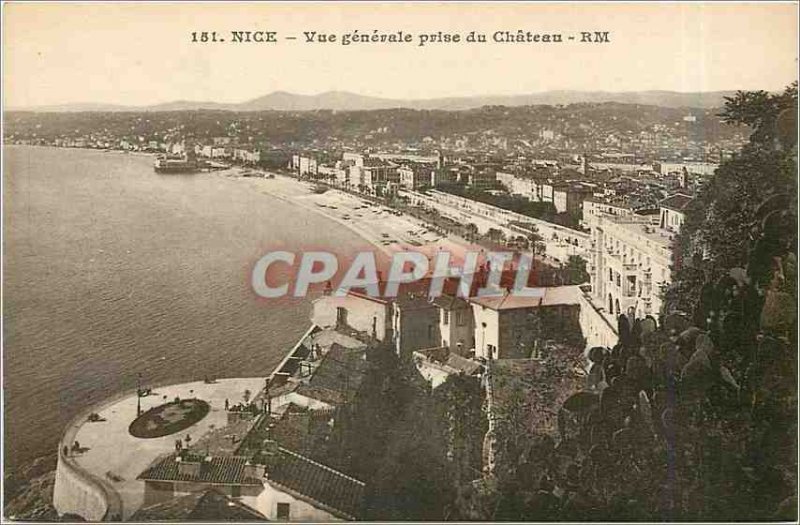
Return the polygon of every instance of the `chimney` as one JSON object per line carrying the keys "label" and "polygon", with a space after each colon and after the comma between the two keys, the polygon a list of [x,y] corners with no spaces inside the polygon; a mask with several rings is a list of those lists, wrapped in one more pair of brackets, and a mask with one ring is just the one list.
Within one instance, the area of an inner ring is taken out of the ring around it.
{"label": "chimney", "polygon": [[264,477],[266,472],[266,467],[263,465],[255,464],[248,460],[245,464],[243,473],[245,477],[259,479]]}
{"label": "chimney", "polygon": [[185,476],[193,478],[200,476],[200,463],[193,461],[187,461],[183,459],[179,455],[175,460],[178,465],[178,476]]}
{"label": "chimney", "polygon": [[279,445],[277,441],[270,439],[266,439],[263,443],[263,449],[266,454],[277,454],[278,452]]}

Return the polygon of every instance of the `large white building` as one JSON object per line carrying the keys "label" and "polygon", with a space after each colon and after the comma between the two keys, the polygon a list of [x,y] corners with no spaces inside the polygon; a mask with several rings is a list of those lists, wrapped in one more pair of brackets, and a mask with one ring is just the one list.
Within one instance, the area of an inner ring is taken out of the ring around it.
{"label": "large white building", "polygon": [[662,201],[659,212],[642,215],[610,206],[606,207],[594,202],[587,202],[584,209],[584,221],[591,230],[591,244],[588,268],[591,278],[591,300],[608,320],[612,320],[622,313],[641,318],[649,315],[657,317],[662,309],[662,288],[671,281],[671,261],[672,243],[683,222],[683,211],[692,199],[688,195],[676,194]]}

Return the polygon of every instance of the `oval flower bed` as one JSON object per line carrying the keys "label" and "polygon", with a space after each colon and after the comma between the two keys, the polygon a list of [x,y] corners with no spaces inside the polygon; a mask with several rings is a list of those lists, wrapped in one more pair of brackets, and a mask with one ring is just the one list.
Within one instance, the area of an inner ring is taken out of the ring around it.
{"label": "oval flower bed", "polygon": [[135,419],[129,427],[130,434],[139,438],[153,438],[166,436],[186,429],[204,418],[211,409],[207,402],[197,399],[185,399],[164,404],[153,408],[145,412]]}

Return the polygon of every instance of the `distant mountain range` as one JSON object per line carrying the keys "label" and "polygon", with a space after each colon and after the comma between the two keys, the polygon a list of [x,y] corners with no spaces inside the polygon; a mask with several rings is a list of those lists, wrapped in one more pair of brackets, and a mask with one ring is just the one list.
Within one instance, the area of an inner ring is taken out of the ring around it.
{"label": "distant mountain range", "polygon": [[177,101],[147,106],[132,106],[97,104],[69,104],[13,109],[46,112],[77,112],[100,111],[110,112],[129,111],[176,111],[199,110],[259,111],[266,110],[289,111],[328,110],[353,111],[401,108],[432,110],[464,110],[490,105],[514,106],[612,102],[630,104],[637,104],[676,108],[714,108],[723,106],[725,96],[732,96],[735,91],[723,91],[686,93],[670,91],[609,92],[597,91],[551,91],[521,95],[475,96],[407,100],[372,97],[344,91],[331,91],[315,95],[300,95],[278,90],[264,96],[240,103],[231,104],[212,102]]}

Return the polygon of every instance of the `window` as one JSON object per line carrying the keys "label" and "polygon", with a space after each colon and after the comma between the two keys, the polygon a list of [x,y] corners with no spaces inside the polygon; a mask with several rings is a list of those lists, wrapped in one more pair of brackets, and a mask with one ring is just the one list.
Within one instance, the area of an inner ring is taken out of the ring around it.
{"label": "window", "polygon": [[290,503],[277,503],[277,520],[289,520],[290,516]]}
{"label": "window", "polygon": [[464,326],[464,312],[462,311],[457,311],[456,314],[456,322],[457,326]]}
{"label": "window", "polygon": [[442,313],[442,321],[444,325],[448,325],[449,321],[449,311],[445,310],[443,310]]}
{"label": "window", "polygon": [[337,326],[347,326],[347,312],[346,308],[342,307],[337,307],[336,311],[337,315],[336,322]]}
{"label": "window", "polygon": [[233,485],[231,488],[231,495],[234,499],[235,498],[241,497],[241,486],[237,485]]}

